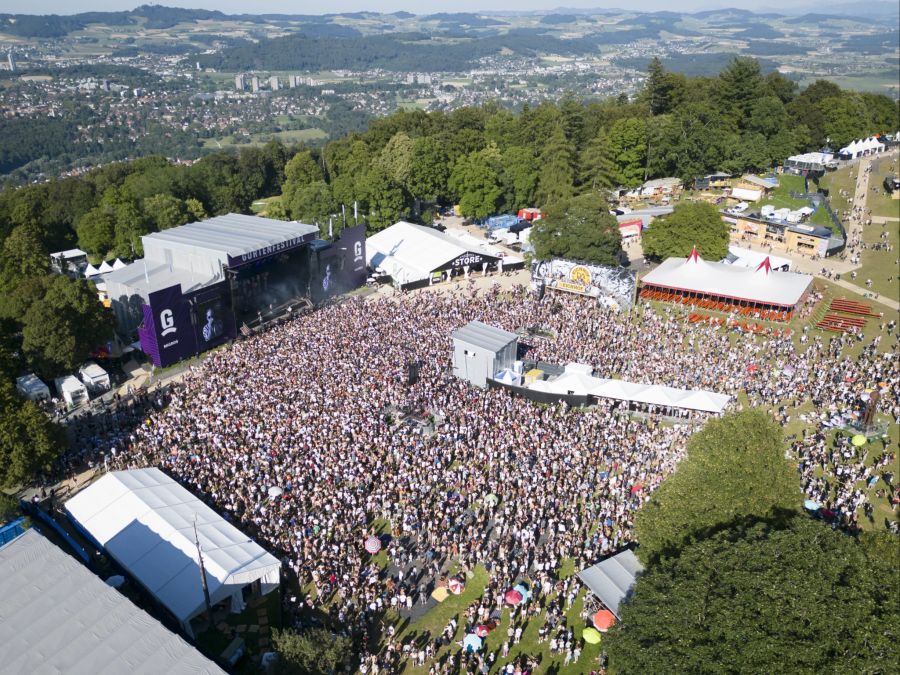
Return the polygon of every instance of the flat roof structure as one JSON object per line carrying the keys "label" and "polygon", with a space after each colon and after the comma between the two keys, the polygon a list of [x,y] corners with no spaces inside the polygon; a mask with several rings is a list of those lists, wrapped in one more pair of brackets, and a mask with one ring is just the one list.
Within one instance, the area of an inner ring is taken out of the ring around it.
{"label": "flat roof structure", "polygon": [[473,346],[489,351],[496,352],[506,347],[509,343],[517,340],[518,336],[514,333],[477,321],[473,321],[451,333],[452,338]]}
{"label": "flat roof structure", "polygon": [[297,238],[311,235],[318,236],[319,230],[318,226],[295,222],[283,221],[255,216],[231,213],[184,225],[166,230],[145,235],[142,239],[146,251],[148,243],[152,246],[160,244],[168,248],[189,250],[196,248],[217,252],[225,256],[235,257]]}
{"label": "flat roof structure", "polygon": [[2,672],[11,674],[34,675],[95,675],[99,673],[197,675],[225,675],[223,670],[116,590],[107,585],[85,567],[31,528],[0,548],[0,643],[4,648]]}
{"label": "flat roof structure", "polygon": [[264,589],[274,590],[280,582],[280,562],[174,480],[155,467],[135,470],[110,472],[69,500],[64,507],[85,534],[99,545],[173,614],[190,634],[189,620],[205,610],[198,553],[195,541],[195,526],[202,552],[210,598],[213,605],[242,591],[243,587],[255,581],[261,581]]}
{"label": "flat roof structure", "polygon": [[809,275],[773,270],[767,258],[755,269],[705,261],[701,258],[695,249],[689,258],[669,258],[641,279],[642,285],[685,292],[781,307],[795,307],[810,286],[813,277]]}

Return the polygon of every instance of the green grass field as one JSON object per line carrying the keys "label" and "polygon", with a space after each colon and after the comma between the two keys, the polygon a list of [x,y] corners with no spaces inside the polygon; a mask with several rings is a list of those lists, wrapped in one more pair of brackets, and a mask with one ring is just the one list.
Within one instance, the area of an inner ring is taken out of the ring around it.
{"label": "green grass field", "polygon": [[[769,195],[756,206],[771,205],[778,209],[787,207],[793,211],[810,205],[806,199],[796,199],[791,196],[791,192],[802,193],[806,191],[804,177],[791,174],[783,174],[778,176],[779,186]],[[831,229],[831,222],[824,209],[818,209],[810,218],[810,223]],[[815,191],[815,185],[810,185],[811,191]]]}
{"label": "green grass field", "polygon": [[233,136],[204,140],[204,148],[216,150],[226,148],[230,146],[256,146],[263,145],[272,139],[276,138],[287,144],[300,143],[312,141],[323,140],[327,138],[327,133],[320,129],[315,128],[311,129],[292,130],[251,135],[249,143],[236,143]]}
{"label": "green grass field", "polygon": [[[900,219],[900,200],[893,199],[884,191],[883,182],[887,176],[894,176],[898,174],[898,158],[897,153],[892,153],[888,156],[882,157],[874,161],[872,171],[870,176],[866,204],[871,211],[873,216],[877,216]],[[895,235],[897,227],[893,227]]]}

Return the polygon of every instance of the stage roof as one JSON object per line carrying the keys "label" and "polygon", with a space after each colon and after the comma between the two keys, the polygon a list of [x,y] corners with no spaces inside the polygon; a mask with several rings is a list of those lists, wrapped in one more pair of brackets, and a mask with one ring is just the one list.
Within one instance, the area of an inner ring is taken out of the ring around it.
{"label": "stage roof", "polygon": [[171,478],[155,468],[108,473],[67,502],[66,509],[84,530],[183,623],[205,610],[194,530],[195,523],[202,551],[212,605],[226,598],[244,586],[257,580],[278,585],[280,562]]}
{"label": "stage roof", "polygon": [[4,648],[2,671],[6,673],[95,675],[99,673],[125,673],[131,675],[168,673],[180,675],[224,674],[223,670],[120,593],[107,585],[73,558],[32,529],[0,548],[0,643]]}
{"label": "stage roof", "polygon": [[206,249],[234,257],[305,236],[318,236],[319,230],[318,226],[295,222],[291,222],[246,215],[231,213],[145,235],[142,239],[155,243],[159,242],[168,247],[180,247]]}
{"label": "stage roof", "polygon": [[813,280],[810,275],[776,271],[764,262],[757,269],[753,269],[705,261],[694,252],[689,258],[669,258],[658,267],[641,278],[642,284],[676,290],[785,307],[795,307]]}
{"label": "stage roof", "polygon": [[519,337],[514,333],[477,321],[473,321],[452,333],[452,338],[466,343],[473,346],[482,348],[488,351],[497,352]]}
{"label": "stage roof", "polygon": [[620,604],[627,596],[635,581],[636,576],[645,569],[631,550],[626,550],[581,571],[577,575],[616,617],[620,619],[619,610]]}

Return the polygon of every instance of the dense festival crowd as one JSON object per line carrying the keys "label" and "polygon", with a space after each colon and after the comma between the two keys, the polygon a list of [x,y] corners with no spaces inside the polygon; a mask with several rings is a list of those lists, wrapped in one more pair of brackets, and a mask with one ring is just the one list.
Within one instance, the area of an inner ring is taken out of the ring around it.
{"label": "dense festival crowd", "polygon": [[[630,416],[610,401],[584,411],[532,404],[500,390],[479,389],[451,376],[451,332],[474,318],[509,330],[538,329],[546,338],[536,342],[527,356],[549,362],[591,364],[598,376],[728,393],[746,392],[750,403],[768,406],[787,424],[791,409],[811,401],[807,414],[819,430],[793,443],[805,491],[829,510],[836,525],[851,527],[868,500],[855,479],[881,478],[896,501],[897,489],[879,470],[890,462],[889,447],[873,468],[859,472],[861,458],[827,448],[826,428],[860,413],[860,391],[882,383],[881,410],[900,420],[896,347],[878,352],[878,338],[865,345],[857,358],[846,357],[862,336],[819,337],[759,336],[728,333],[714,326],[687,323],[678,308],[617,313],[581,297],[553,295],[539,301],[521,288],[501,292],[498,286],[486,294],[432,291],[369,301],[356,299],[329,306],[212,354],[170,393],[170,403],[127,437],[107,436],[118,469],[159,464],[283,557],[285,568],[304,591],[287,597],[289,614],[300,622],[324,610],[361,640],[360,668],[367,673],[395,672],[404,661],[440,672],[485,672],[500,661],[504,673],[530,673],[537,657],[515,651],[524,629],[534,620],[553,657],[566,664],[582,660],[583,644],[567,617],[581,588],[575,577],[559,575],[562,560],[572,559],[576,571],[632,542],[633,515],[682,458],[692,425]],[[418,617],[435,603],[431,594],[451,577],[467,584],[481,567],[488,572],[485,592],[464,614],[465,627],[452,622],[440,634],[399,636],[384,618],[390,608],[403,618]],[[494,626],[508,590],[522,581],[528,589],[498,650],[446,649],[478,626]],[[364,541],[375,534],[386,550],[376,558],[365,552]],[[407,363],[421,363],[419,382],[407,383]],[[578,665],[585,673],[602,666],[594,661]],[[273,486],[284,492],[272,499]]]}

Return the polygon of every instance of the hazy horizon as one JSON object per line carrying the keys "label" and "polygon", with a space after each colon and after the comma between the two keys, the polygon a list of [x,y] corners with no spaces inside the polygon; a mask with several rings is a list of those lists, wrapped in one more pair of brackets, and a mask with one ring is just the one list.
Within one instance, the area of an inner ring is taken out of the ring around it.
{"label": "hazy horizon", "polygon": [[815,8],[826,13],[829,7],[845,7],[849,4],[863,4],[840,0],[813,3],[809,0],[784,0],[774,7],[768,2],[762,7],[752,0],[725,0],[718,2],[703,0],[685,0],[676,7],[665,0],[611,1],[585,0],[567,0],[555,6],[543,0],[492,0],[487,10],[482,0],[433,0],[424,5],[402,0],[389,0],[376,3],[354,0],[336,0],[329,4],[328,11],[307,8],[288,0],[265,0],[251,3],[244,0],[168,0],[156,2],[109,0],[11,0],[1,13],[22,14],[72,14],[89,11],[116,11],[131,10],[143,4],[152,4],[191,9],[217,10],[227,14],[329,14],[347,12],[370,12],[389,13],[399,11],[407,11],[420,15],[438,12],[482,12],[552,11],[568,9],[618,9],[637,11],[658,11],[662,10],[690,12],[710,9],[737,8],[761,12],[781,11],[786,12]]}

